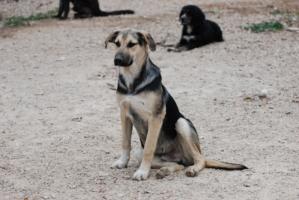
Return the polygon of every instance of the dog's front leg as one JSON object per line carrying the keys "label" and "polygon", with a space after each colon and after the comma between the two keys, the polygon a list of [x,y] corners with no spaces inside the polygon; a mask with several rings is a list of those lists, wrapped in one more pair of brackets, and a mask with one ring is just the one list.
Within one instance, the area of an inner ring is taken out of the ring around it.
{"label": "dog's front leg", "polygon": [[148,127],[149,127],[144,148],[143,158],[140,166],[138,170],[134,173],[133,178],[133,179],[138,180],[144,180],[148,177],[151,166],[151,165],[156,148],[158,138],[165,114],[164,113],[162,114],[161,112],[161,114],[154,116],[151,117],[148,123]]}
{"label": "dog's front leg", "polygon": [[121,117],[122,135],[122,153],[119,159],[113,163],[112,168],[119,168],[117,169],[126,168],[130,158],[131,144],[132,127],[132,123],[131,120],[127,117],[126,112],[127,114],[127,109],[123,107],[121,107]]}

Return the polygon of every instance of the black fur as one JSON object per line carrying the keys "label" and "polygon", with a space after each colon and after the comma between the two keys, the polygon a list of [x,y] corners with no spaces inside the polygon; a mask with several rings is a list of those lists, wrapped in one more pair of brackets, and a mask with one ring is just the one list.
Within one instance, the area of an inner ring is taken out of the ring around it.
{"label": "black fur", "polygon": [[70,3],[74,4],[73,5],[73,9],[75,12],[75,18],[86,18],[96,16],[104,16],[115,15],[130,14],[134,14],[134,11],[130,10],[120,10],[108,12],[100,10],[100,6],[98,0],[60,0],[59,3],[59,8],[57,16],[60,19],[66,19],[68,16]]}
{"label": "black fur", "polygon": [[175,125],[178,119],[184,116],[179,112],[179,109],[175,101],[171,95],[168,92],[164,86],[162,86],[163,88],[163,95],[166,106],[166,114],[163,123],[162,127],[162,131],[164,132],[166,137],[169,139],[174,139],[177,135],[177,133],[175,129]]}
{"label": "black fur", "polygon": [[[188,5],[183,7],[180,13],[180,20],[183,26],[181,39],[180,40],[176,47],[177,50],[189,50],[206,45],[213,42],[219,42],[223,41],[222,31],[218,25],[214,22],[206,19],[204,14],[200,8],[194,5]],[[190,29],[191,32],[188,32],[188,29]]]}
{"label": "black fur", "polygon": [[70,3],[73,3],[74,5],[74,0],[61,0],[59,1],[59,5],[58,14],[55,16],[58,17],[60,19],[66,19],[68,17],[69,11]]}
{"label": "black fur", "polygon": [[[118,80],[117,92],[118,92],[122,94],[129,94],[129,90],[126,86],[124,78],[122,75],[119,75]],[[121,86],[123,85],[126,87]]]}

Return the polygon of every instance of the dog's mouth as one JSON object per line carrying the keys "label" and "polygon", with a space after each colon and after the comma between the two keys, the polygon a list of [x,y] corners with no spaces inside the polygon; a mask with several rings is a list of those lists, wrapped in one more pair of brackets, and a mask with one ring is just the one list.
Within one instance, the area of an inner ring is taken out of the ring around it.
{"label": "dog's mouth", "polygon": [[189,19],[180,19],[182,25],[189,25],[191,20]]}

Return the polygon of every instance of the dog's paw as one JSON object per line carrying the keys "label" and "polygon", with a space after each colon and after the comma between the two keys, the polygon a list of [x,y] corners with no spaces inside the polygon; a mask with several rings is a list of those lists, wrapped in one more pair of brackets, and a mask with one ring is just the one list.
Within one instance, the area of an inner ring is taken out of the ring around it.
{"label": "dog's paw", "polygon": [[168,48],[167,51],[169,52],[173,52],[177,53],[183,51],[185,51],[179,48]]}
{"label": "dog's paw", "polygon": [[186,174],[185,172],[186,176],[190,177],[194,177],[198,175],[198,173],[200,170],[198,167],[193,165],[194,166],[191,166],[186,169]]}
{"label": "dog's paw", "polygon": [[138,181],[142,180],[146,180],[148,178],[149,174],[149,170],[138,169],[134,174],[133,177],[133,179]]}
{"label": "dog's paw", "polygon": [[167,52],[176,52],[176,49],[174,48],[169,48],[168,47]]}
{"label": "dog's paw", "polygon": [[168,169],[170,168],[164,167],[161,168],[157,171],[156,176],[157,179],[161,179],[171,174],[170,170]]}
{"label": "dog's paw", "polygon": [[112,164],[111,168],[115,168],[119,169],[126,168],[127,167],[127,163],[129,162],[122,160],[124,159],[120,159],[116,161]]}

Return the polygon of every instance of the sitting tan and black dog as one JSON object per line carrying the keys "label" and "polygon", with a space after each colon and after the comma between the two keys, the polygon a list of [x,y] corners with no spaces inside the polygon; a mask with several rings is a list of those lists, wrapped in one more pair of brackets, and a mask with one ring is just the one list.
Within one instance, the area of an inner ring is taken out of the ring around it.
{"label": "sitting tan and black dog", "polygon": [[122,153],[119,159],[113,165],[114,168],[126,168],[130,158],[132,127],[136,127],[143,150],[143,154],[140,166],[133,176],[134,180],[142,180],[147,179],[151,168],[159,169],[157,173],[157,178],[161,178],[172,173],[186,168],[186,176],[196,176],[201,169],[206,168],[213,168],[231,170],[242,170],[248,168],[243,165],[205,159],[201,152],[199,140],[196,130],[192,122],[181,114],[176,103],[163,84],[159,68],[153,63],[149,57],[149,49],[154,52],[157,46],[150,34],[140,31],[126,30],[111,33],[105,41],[105,48],[110,41],[117,46],[117,51],[114,58],[114,64],[119,67],[118,83],[117,90],[117,98],[120,108],[120,112],[122,131]]}
{"label": "sitting tan and black dog", "polygon": [[173,48],[168,49],[168,51],[175,51],[179,52],[182,51],[189,50],[209,44],[213,42],[219,42],[223,41],[222,32],[218,24],[205,18],[205,15],[202,10],[198,7],[194,5],[188,5],[183,7],[180,13],[179,17],[180,21],[183,26],[181,38],[178,44]]}

